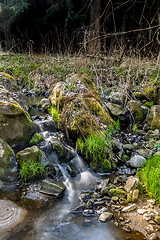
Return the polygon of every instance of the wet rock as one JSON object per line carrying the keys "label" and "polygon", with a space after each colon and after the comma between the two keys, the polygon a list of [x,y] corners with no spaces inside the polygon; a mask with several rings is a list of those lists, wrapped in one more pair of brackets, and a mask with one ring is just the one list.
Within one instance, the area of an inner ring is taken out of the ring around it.
{"label": "wet rock", "polygon": [[9,200],[0,200],[0,228],[1,230],[5,228],[9,229],[19,224],[19,223],[23,221],[27,213],[27,211],[17,206],[16,204]]}
{"label": "wet rock", "polygon": [[126,198],[127,194],[125,193],[127,192],[122,189],[111,189],[109,192],[109,194],[111,197],[114,196],[125,198]]}
{"label": "wet rock", "polygon": [[98,200],[100,201],[96,201],[93,203],[93,207],[96,207],[101,206],[106,202],[102,200]]}
{"label": "wet rock", "polygon": [[79,199],[84,202],[86,203],[91,197],[91,193],[82,193],[81,195],[80,193]]}
{"label": "wet rock", "polygon": [[146,161],[146,160],[143,156],[139,155],[134,155],[136,156],[131,157],[129,161],[127,162],[129,163],[131,167],[136,168],[142,167]]}
{"label": "wet rock", "polygon": [[15,155],[12,149],[11,148],[4,140],[0,139],[0,179],[4,181],[11,182],[17,181],[18,178],[17,173],[17,163]]}
{"label": "wet rock", "polygon": [[61,197],[64,193],[65,189],[65,185],[63,183],[59,182],[49,179],[46,179],[42,181],[41,184],[40,192],[45,194],[52,195],[56,197]]}
{"label": "wet rock", "polygon": [[73,213],[82,213],[84,210],[85,206],[86,205],[82,204],[80,205],[70,211]]}
{"label": "wet rock", "polygon": [[37,162],[39,159],[41,155],[40,149],[36,146],[32,146],[32,147],[25,148],[24,150],[19,151],[16,155],[17,158],[19,163],[21,164],[23,162],[27,162],[27,160],[34,160],[32,161]]}
{"label": "wet rock", "polygon": [[103,212],[99,217],[99,221],[104,222],[109,221],[113,218],[113,214],[109,212]]}
{"label": "wet rock", "polygon": [[134,204],[130,205],[126,207],[125,206],[122,210],[122,212],[129,212],[133,211],[138,207]]}
{"label": "wet rock", "polygon": [[116,151],[122,151],[123,148],[122,147],[123,144],[117,139],[115,138],[114,137],[112,141],[113,147],[113,149]]}
{"label": "wet rock", "polygon": [[150,213],[146,213],[143,215],[143,219],[147,221],[149,221],[153,219],[154,219],[154,215]]}
{"label": "wet rock", "polygon": [[131,229],[129,225],[125,225],[121,228],[127,232],[131,232]]}
{"label": "wet rock", "polygon": [[111,199],[111,201],[116,202],[114,203],[118,202],[119,198],[118,196],[113,196]]}
{"label": "wet rock", "polygon": [[100,215],[105,212],[107,212],[107,208],[105,207],[102,208],[96,211],[97,214]]}
{"label": "wet rock", "polygon": [[44,139],[40,133],[35,133],[31,139],[29,143],[30,146],[39,144],[39,143],[43,141]]}
{"label": "wet rock", "polygon": [[152,150],[144,149],[139,149],[135,152],[139,153],[137,154],[140,155],[144,157],[144,158],[148,158],[148,157],[152,156]]}
{"label": "wet rock", "polygon": [[106,187],[102,189],[100,193],[104,196],[108,196],[109,192],[109,187]]}
{"label": "wet rock", "polygon": [[92,209],[87,209],[83,211],[83,215],[86,216],[90,217],[91,216],[95,215],[95,211]]}
{"label": "wet rock", "polygon": [[136,189],[138,187],[139,183],[139,182],[138,178],[131,176],[129,177],[128,178],[125,185],[125,189],[128,193],[132,190]]}

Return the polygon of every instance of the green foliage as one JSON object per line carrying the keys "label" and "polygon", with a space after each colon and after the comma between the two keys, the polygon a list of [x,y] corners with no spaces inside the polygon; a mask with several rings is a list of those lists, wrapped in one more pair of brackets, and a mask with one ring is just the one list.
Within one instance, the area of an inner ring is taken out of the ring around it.
{"label": "green foliage", "polygon": [[133,124],[132,130],[134,133],[138,133],[139,132],[137,124]]}
{"label": "green foliage", "polygon": [[54,106],[50,106],[48,110],[48,112],[52,115],[52,119],[53,119],[55,123],[58,123],[60,118],[57,108]]}
{"label": "green foliage", "polygon": [[32,138],[29,143],[29,145],[36,145],[42,141],[43,141],[43,138],[41,134],[40,133],[36,133]]}
{"label": "green foliage", "polygon": [[146,187],[146,189],[149,195],[154,197],[159,203],[160,205],[160,155],[157,155],[150,158],[146,161],[146,163],[139,173],[140,179],[145,185]]}
{"label": "green foliage", "polygon": [[149,102],[145,102],[145,104],[144,104],[146,107],[150,108],[154,105],[154,101],[152,100]]}
{"label": "green foliage", "polygon": [[29,161],[23,162],[20,164],[20,174],[21,180],[25,182],[28,181],[26,182],[33,180],[34,180],[41,177],[42,176],[44,172],[44,168],[42,162],[36,162],[31,159],[27,160]]}
{"label": "green foliage", "polygon": [[76,143],[76,148],[86,159],[90,161],[90,165],[93,170],[100,170],[103,172],[107,172],[111,170],[111,164],[108,159],[111,157],[109,153],[110,142],[108,140],[104,135],[96,134],[95,135],[91,134],[83,141],[81,138],[78,139]]}

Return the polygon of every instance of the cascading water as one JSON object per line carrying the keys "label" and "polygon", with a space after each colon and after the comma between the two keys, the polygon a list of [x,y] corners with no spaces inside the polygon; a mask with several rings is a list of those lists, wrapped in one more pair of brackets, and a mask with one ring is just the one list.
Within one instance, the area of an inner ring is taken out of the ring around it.
{"label": "cascading water", "polygon": [[[43,136],[44,140],[40,148],[42,152],[43,160],[43,165],[50,165],[54,166],[55,171],[55,175],[65,184],[66,190],[63,198],[53,200],[52,205],[48,207],[48,210],[42,211],[37,218],[34,218],[30,225],[32,225],[30,230],[25,231],[25,233],[21,232],[22,233],[18,232],[17,235],[9,239],[10,240],[22,239],[25,240],[31,239],[32,240],[99,240],[123,240],[128,239],[126,235],[123,230],[118,229],[115,225],[111,223],[107,223],[103,224],[97,220],[97,216],[95,215],[91,217],[81,213],[75,213],[74,210],[77,206],[81,207],[79,197],[80,193],[84,190],[89,192],[96,183],[100,180],[89,168],[82,158],[77,154],[76,150],[67,145],[63,142],[61,133],[52,128],[52,131],[50,131],[50,126],[52,127],[53,123],[50,116],[44,117],[39,116],[32,119],[38,124],[40,131],[41,135]],[[53,150],[52,145],[56,139],[60,140],[64,147],[68,152],[70,156],[64,164],[60,162],[57,154]],[[73,178],[71,176],[73,165],[76,173]],[[137,237],[132,239],[138,239]]]}

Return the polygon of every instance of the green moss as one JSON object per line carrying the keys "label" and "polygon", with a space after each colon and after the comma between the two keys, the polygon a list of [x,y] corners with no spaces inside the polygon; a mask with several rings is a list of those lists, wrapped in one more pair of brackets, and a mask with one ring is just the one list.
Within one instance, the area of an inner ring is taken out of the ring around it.
{"label": "green moss", "polygon": [[64,149],[62,144],[60,143],[55,143],[53,146],[53,150],[55,151],[58,156],[60,161],[63,161],[64,159]]}
{"label": "green moss", "polygon": [[39,143],[44,140],[41,134],[40,133],[36,133],[32,138],[29,143],[29,145],[35,145]]}
{"label": "green moss", "polygon": [[106,112],[99,102],[94,98],[88,98],[84,100],[86,101],[85,102],[90,112],[98,117],[103,123],[107,125],[114,124],[115,124],[114,120],[111,118],[108,112]]}
{"label": "green moss", "polygon": [[105,159],[102,164],[101,170],[103,171],[101,172],[110,172],[111,170],[111,164],[109,160]]}
{"label": "green moss", "polygon": [[121,189],[111,189],[109,192],[110,196],[112,197],[113,196],[117,196],[121,198],[126,198],[127,196],[127,194],[125,190]]}
{"label": "green moss", "polygon": [[150,108],[154,105],[154,101],[152,100],[149,102],[145,102],[144,104],[145,106]]}

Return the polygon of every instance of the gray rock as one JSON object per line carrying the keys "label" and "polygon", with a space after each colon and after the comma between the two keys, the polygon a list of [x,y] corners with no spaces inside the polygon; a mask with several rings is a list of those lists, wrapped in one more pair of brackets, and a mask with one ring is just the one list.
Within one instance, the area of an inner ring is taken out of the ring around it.
{"label": "gray rock", "polygon": [[54,181],[55,180],[48,179],[46,179],[42,181],[41,184],[40,192],[45,194],[52,195],[56,197],[60,197],[62,196],[64,192],[66,187],[65,186],[63,183]]}
{"label": "gray rock", "polygon": [[134,168],[138,168],[143,166],[145,164],[146,160],[143,156],[136,154],[138,155],[136,155],[132,157],[131,158],[128,162],[130,166]]}
{"label": "gray rock", "polygon": [[146,115],[146,111],[145,113],[144,108],[142,108],[141,103],[135,100],[132,100],[128,102],[126,108],[130,111],[131,115],[134,119],[136,123],[141,122],[145,119]]}
{"label": "gray rock", "polygon": [[99,217],[99,221],[104,222],[109,221],[113,218],[113,214],[109,212],[103,212]]}
{"label": "gray rock", "polygon": [[133,205],[130,205],[126,207],[125,206],[122,210],[122,212],[129,212],[133,211],[137,208],[136,204],[131,204]]}
{"label": "gray rock", "polygon": [[4,140],[0,139],[0,179],[6,181],[12,182],[17,181],[17,168],[18,166],[15,155],[12,149],[11,148]]}
{"label": "gray rock", "polygon": [[132,190],[136,189],[138,187],[139,183],[139,182],[138,178],[131,176],[129,177],[128,178],[126,182],[125,189],[128,193]]}
{"label": "gray rock", "polygon": [[38,161],[41,155],[40,149],[36,146],[34,144],[34,146],[26,148],[18,152],[16,155],[17,158],[19,163],[22,164],[20,163],[25,162],[30,159],[31,160],[35,161],[34,162]]}
{"label": "gray rock", "polygon": [[12,228],[19,224],[19,223],[23,221],[27,213],[27,211],[17,206],[16,204],[9,200],[0,200],[0,230],[7,228],[7,232],[8,231]]}
{"label": "gray rock", "polygon": [[133,144],[124,144],[123,147],[124,151],[125,150],[131,151],[135,148],[131,145]]}

